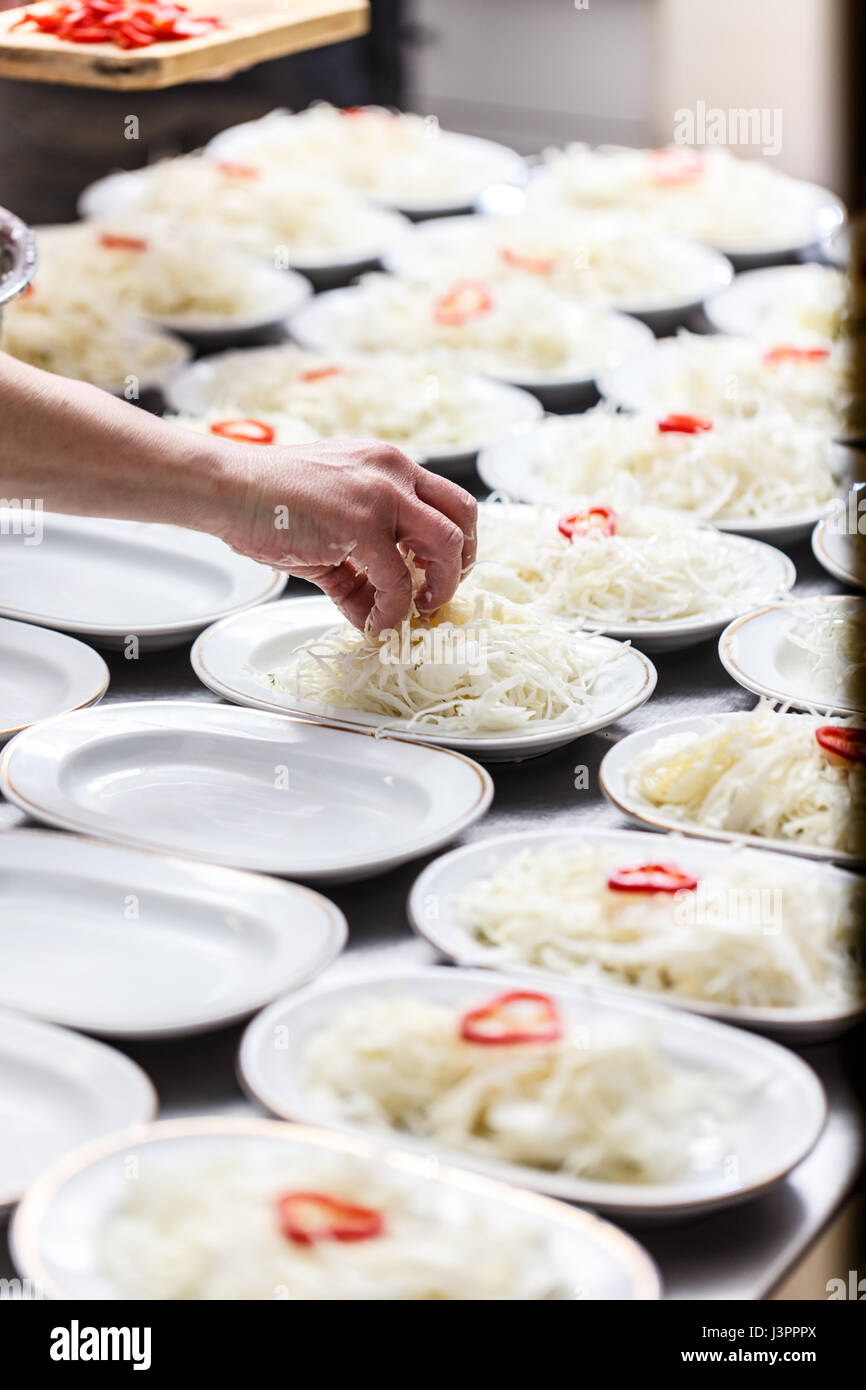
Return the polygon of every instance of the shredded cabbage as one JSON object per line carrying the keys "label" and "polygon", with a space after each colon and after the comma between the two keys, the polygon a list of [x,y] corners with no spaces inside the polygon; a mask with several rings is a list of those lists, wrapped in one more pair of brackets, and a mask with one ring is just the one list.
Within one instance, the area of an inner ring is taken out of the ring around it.
{"label": "shredded cabbage", "polygon": [[[858,853],[862,848],[866,817],[866,768],[828,755],[815,739],[815,730],[828,721],[812,715],[776,711],[764,700],[750,715],[720,722],[707,734],[688,732],[664,735],[636,758],[625,774],[629,794],[684,825],[785,840],[795,844]],[[848,727],[852,721],[835,719],[834,726]]]}
{"label": "shredded cabbage", "polygon": [[[453,917],[501,968],[526,965],[577,978],[581,984],[600,985],[615,983],[715,1004],[768,1008],[853,1007],[863,1002],[864,988],[857,957],[858,928],[866,903],[854,877],[824,872],[807,863],[786,861],[782,870],[774,858],[741,848],[731,849],[720,868],[699,878],[697,889],[672,893],[635,893],[610,890],[606,882],[611,871],[641,862],[643,851],[564,839],[560,842],[519,850],[455,894],[451,906]],[[669,836],[662,857],[666,863],[680,864],[678,841]]]}
{"label": "shredded cabbage", "polygon": [[797,342],[812,339],[819,343],[842,337],[848,322],[848,300],[850,289],[846,275],[836,268],[814,264],[805,264],[794,269],[794,273],[786,275],[784,283],[771,297],[769,290],[756,299],[753,309],[754,326],[746,331],[756,333],[764,341]]}
{"label": "shredded cabbage", "polygon": [[864,609],[862,600],[850,599],[836,600],[829,604],[819,598],[800,604],[787,618],[782,629],[784,639],[805,653],[809,669],[832,698],[855,697],[855,682],[862,679],[860,673],[866,670],[866,631],[864,627]]}
{"label": "shredded cabbage", "polygon": [[731,1098],[718,1078],[685,1069],[666,1056],[644,1021],[595,1018],[586,1026],[568,1026],[559,1041],[494,1046],[464,1041],[459,1032],[460,1014],[451,1007],[420,997],[390,995],[346,1006],[308,1036],[302,1055],[307,1084],[344,1121],[434,1141],[455,1152],[598,1181],[617,1183],[661,1183],[718,1167],[723,1155]]}

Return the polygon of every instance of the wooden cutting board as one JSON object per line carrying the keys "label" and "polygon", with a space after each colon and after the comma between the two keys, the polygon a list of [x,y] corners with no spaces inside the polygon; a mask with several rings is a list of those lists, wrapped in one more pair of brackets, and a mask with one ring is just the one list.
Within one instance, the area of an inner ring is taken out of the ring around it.
{"label": "wooden cutting board", "polygon": [[319,47],[361,35],[369,28],[369,0],[185,0],[191,12],[219,16],[226,26],[200,38],[157,44],[141,50],[123,50],[111,44],[77,45],[25,28],[10,32],[11,26],[24,14],[22,7],[0,13],[0,77],[120,90],[158,89],[209,77],[302,50]]}

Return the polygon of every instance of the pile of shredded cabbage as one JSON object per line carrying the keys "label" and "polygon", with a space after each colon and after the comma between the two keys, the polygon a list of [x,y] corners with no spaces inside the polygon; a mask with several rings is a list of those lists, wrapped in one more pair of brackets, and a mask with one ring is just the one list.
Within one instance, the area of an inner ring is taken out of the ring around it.
{"label": "pile of shredded cabbage", "polygon": [[[144,1173],[110,1214],[102,1230],[99,1250],[101,1270],[127,1297],[149,1300],[405,1300],[566,1299],[571,1295],[546,1239],[515,1212],[503,1225],[463,1194],[449,1193],[446,1202],[423,1185],[346,1158],[316,1152],[300,1163],[297,1158],[264,1162],[252,1147],[245,1153],[226,1154],[193,1167]],[[320,1191],[339,1200],[375,1208],[385,1214],[386,1232],[373,1239],[349,1242],[321,1241],[304,1247],[281,1234],[276,1215],[276,1199],[287,1191]]]}
{"label": "pile of shredded cabbage", "polygon": [[[254,417],[256,422],[268,425],[275,431],[272,443],[284,446],[298,445],[315,441],[319,436],[306,422],[288,415],[262,413]],[[214,412],[204,417],[185,416],[181,415],[164,417],[167,422],[203,434],[212,434],[211,425],[231,419],[248,418],[230,414]]]}
{"label": "pile of shredded cabbage", "polygon": [[391,633],[360,632],[348,623],[338,625],[296,650],[287,666],[266,676],[271,687],[309,705],[361,711],[414,727],[449,734],[506,734],[571,724],[594,709],[599,701],[598,681],[619,655],[597,637],[569,631],[495,595],[460,593],[429,618],[411,617]]}
{"label": "pile of shredded cabbage", "polygon": [[491,307],[458,323],[440,323],[436,317],[437,302],[454,289],[452,282],[431,286],[410,283],[393,276],[374,273],[363,277],[341,315],[330,323],[330,348],[370,353],[402,351],[408,353],[441,353],[456,365],[512,379],[522,380],[521,373],[546,374],[552,379],[582,378],[622,358],[628,320],[623,321],[601,308],[565,300],[531,278],[506,280],[490,288]]}
{"label": "pile of shredded cabbage", "polygon": [[488,384],[445,363],[387,354],[372,361],[343,362],[288,345],[223,353],[211,363],[209,380],[202,384],[202,408],[225,418],[226,411],[265,419],[265,414],[287,414],[307,422],[320,438],[377,438],[414,454],[429,455],[465,447],[468,452],[507,431],[523,406],[500,398],[491,400]]}
{"label": "pile of shredded cabbage", "polygon": [[624,508],[642,503],[686,511],[704,520],[721,521],[783,517],[823,506],[835,496],[832,441],[828,432],[795,423],[785,411],[767,411],[754,418],[714,420],[712,429],[693,434],[658,431],[658,415],[647,412],[623,415],[604,404],[582,415],[568,418],[551,417],[537,424],[528,443],[527,471],[553,495],[589,498]]}
{"label": "pile of shredded cabbage", "polygon": [[559,1041],[495,1046],[464,1041],[459,1032],[460,1011],[426,998],[392,994],[347,1006],[308,1036],[302,1055],[307,1084],[344,1121],[434,1141],[455,1152],[603,1182],[657,1184],[717,1168],[723,1157],[732,1098],[716,1078],[678,1066],[665,1055],[645,1021],[593,1018],[588,1026],[568,1025]]}
{"label": "pile of shredded cabbage", "polygon": [[781,342],[815,341],[821,344],[842,337],[847,324],[849,287],[846,275],[837,268],[813,264],[807,264],[796,268],[796,273],[786,277],[783,291],[770,302],[760,303],[756,330],[763,340]]}
{"label": "pile of shredded cabbage", "polygon": [[[583,985],[619,984],[714,1004],[761,1008],[853,1007],[863,1001],[862,971],[857,960],[858,928],[866,903],[854,876],[826,873],[807,863],[787,860],[782,871],[776,859],[742,847],[731,849],[719,869],[699,878],[697,889],[676,894],[611,891],[606,882],[611,871],[641,862],[641,854],[626,848],[564,840],[534,849],[524,848],[460,890],[451,902],[453,916],[500,967],[523,965],[578,978]],[[669,836],[662,859],[680,864],[680,840]]]}
{"label": "pile of shredded cabbage", "polygon": [[706,413],[713,417],[755,417],[770,409],[784,408],[797,422],[829,430],[837,428],[850,394],[850,358],[845,344],[827,344],[828,358],[817,361],[765,361],[764,354],[778,344],[730,335],[697,335],[681,331],[676,338],[657,344],[646,363],[648,369],[643,384],[641,406],[661,416],[669,411]]}
{"label": "pile of shredded cabbage", "polygon": [[435,119],[368,106],[347,116],[328,103],[317,103],[297,114],[277,109],[258,120],[231,130],[231,157],[279,170],[298,169],[327,174],[366,196],[397,206],[408,200],[447,201],[453,205],[472,203],[491,181],[501,176],[500,161],[489,150],[441,129]]}
{"label": "pile of shredded cabbage", "polygon": [[591,147],[575,143],[562,150],[551,149],[545,152],[546,167],[534,186],[530,181],[530,196],[582,210],[638,212],[650,226],[687,238],[735,249],[782,247],[814,241],[820,233],[815,214],[815,196],[809,186],[776,170],[766,161],[740,159],[720,147],[697,151],[684,147],[673,148],[667,157],[672,170],[678,160],[702,162],[702,171],[697,178],[680,183],[659,181],[657,177],[664,164],[655,151],[614,146]]}
{"label": "pile of shredded cabbage", "polygon": [[617,515],[616,534],[607,537],[597,530],[569,541],[557,528],[562,514],[555,509],[514,503],[490,503],[479,508],[478,561],[465,582],[468,587],[498,594],[516,604],[530,603],[541,612],[614,628],[630,623],[663,623],[694,618],[723,619],[773,597],[762,574],[762,551],[743,538],[726,534],[679,514],[643,506]]}
{"label": "pile of shredded cabbage", "polygon": [[[680,823],[841,851],[861,853],[866,823],[866,767],[829,756],[816,740],[814,731],[828,720],[811,715],[775,711],[770,703],[763,700],[750,715],[718,722],[709,734],[689,732],[664,735],[637,757],[625,773],[629,794]],[[850,720],[833,719],[834,726],[848,727]]]}
{"label": "pile of shredded cabbage", "polygon": [[787,618],[783,628],[784,639],[805,653],[808,668],[831,698],[846,697],[854,700],[863,693],[854,687],[865,680],[862,674],[866,669],[866,626],[863,601],[851,598],[827,603],[818,598],[797,606]]}

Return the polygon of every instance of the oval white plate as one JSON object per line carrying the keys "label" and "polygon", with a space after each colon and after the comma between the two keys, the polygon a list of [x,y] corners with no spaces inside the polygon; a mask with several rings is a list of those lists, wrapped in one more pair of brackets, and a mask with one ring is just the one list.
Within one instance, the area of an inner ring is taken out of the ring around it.
{"label": "oval white plate", "polygon": [[[736,1204],[779,1182],[811,1150],[823,1127],[827,1107],[821,1084],[811,1069],[790,1051],[749,1032],[631,998],[598,995],[559,983],[548,988],[567,1019],[588,1024],[605,1017],[643,1019],[657,1030],[658,1045],[665,1055],[692,1070],[706,1073],[708,1086],[721,1074],[744,1088],[736,1130],[737,1177],[732,1180],[722,1174],[694,1174],[673,1183],[641,1184],[602,1182],[495,1160],[484,1160],[427,1139],[399,1135],[400,1146],[473,1169],[494,1177],[625,1218],[677,1219]],[[526,976],[436,967],[384,974],[340,987],[305,990],[269,1006],[248,1025],[242,1040],[238,1063],[241,1080],[261,1103],[278,1116],[358,1134],[373,1132],[343,1119],[328,1099],[310,1088],[303,1077],[302,1054],[307,1040],[329,1022],[337,1012],[364,999],[407,995],[447,1004],[462,1012],[502,990],[525,987]],[[281,1048],[274,1046],[275,1029],[280,1029]],[[375,1138],[388,1141],[393,1135],[376,1131]]]}
{"label": "oval white plate", "polygon": [[83,635],[108,648],[122,648],[130,635],[138,638],[141,649],[156,649],[181,644],[219,617],[248,608],[280,593],[287,581],[286,576],[239,555],[212,536],[172,526],[45,513],[42,520],[44,530],[40,544],[29,544],[21,523],[33,518],[6,508],[0,512],[6,539],[0,551],[0,615]]}
{"label": "oval white plate", "polygon": [[[795,1045],[834,1037],[863,1019],[866,1007],[853,1010],[736,1006],[647,989],[596,976],[584,978],[579,970],[569,975],[511,960],[504,951],[478,941],[468,929],[455,920],[452,907],[454,897],[468,886],[487,877],[526,848],[537,850],[548,845],[561,845],[564,850],[590,845],[621,849],[624,860],[634,862],[657,856],[660,842],[655,832],[587,828],[569,831],[549,829],[494,836],[449,851],[434,860],[417,878],[408,897],[407,911],[412,927],[444,956],[462,966],[503,970],[542,982],[541,987],[576,984],[596,995],[644,999],[770,1034]],[[665,837],[665,857],[701,877],[724,874],[731,847],[679,836]],[[749,855],[765,864],[767,884],[796,881],[797,863],[790,858],[750,849]],[[823,863],[809,869],[831,878],[857,882],[853,875]]]}
{"label": "oval white plate", "polygon": [[[784,628],[804,606],[849,604],[852,600],[843,596],[822,596],[765,607],[737,619],[726,628],[719,641],[719,656],[723,666],[737,683],[759,695],[823,714],[851,714],[866,711],[866,701],[852,701],[843,691],[830,692],[821,684],[809,668],[804,651],[785,638]],[[860,619],[866,631],[866,598],[859,601]]]}
{"label": "oval white plate", "polygon": [[[630,357],[644,355],[655,340],[650,329],[628,316],[609,311],[608,315],[616,324],[615,346],[609,348],[604,358],[590,368],[583,365],[563,368],[552,376],[536,370],[505,367],[500,371],[488,371],[483,374],[535,393],[552,407],[561,399],[565,401],[572,392],[593,394],[595,382],[600,373],[611,370]],[[335,352],[348,350],[343,338],[343,329],[359,311],[359,291],[355,286],[317,295],[289,319],[288,326],[292,336],[301,346],[320,352]],[[560,304],[565,314],[581,320],[585,309],[578,301],[561,299]]]}
{"label": "oval white plate", "polygon": [[[537,468],[543,434],[543,422],[516,429],[513,433],[482,449],[476,463],[477,470],[484,483],[493,491],[502,493],[514,500],[536,505],[551,505],[567,509],[574,504],[575,496],[544,481]],[[805,539],[832,504],[826,504],[805,511],[758,518],[713,519],[712,523],[719,531],[731,532],[779,546],[792,545]],[[558,419],[579,421],[587,417],[559,415]],[[841,448],[838,454],[840,476],[844,467]],[[196,370],[194,365],[185,372]]]}
{"label": "oval white plate", "polygon": [[[859,575],[853,567],[854,563],[852,540],[855,533],[848,534],[844,529],[839,529],[846,519],[835,511],[818,522],[811,536],[811,547],[816,559],[831,576],[844,584],[862,590],[866,589],[866,567]],[[861,533],[856,533],[862,563],[866,564],[866,541]],[[857,520],[858,526],[862,520],[862,514]]]}
{"label": "oval white plate", "polygon": [[[738,336],[763,336],[766,342],[766,325],[769,318],[788,301],[792,301],[795,311],[800,287],[814,277],[817,266],[789,265],[750,271],[736,277],[732,283],[708,297],[704,304],[704,314],[717,331]],[[793,324],[785,331],[794,335],[808,334],[809,330]],[[829,276],[831,272],[825,269],[823,273]]]}
{"label": "oval white plate", "polygon": [[484,814],[494,794],[490,775],[469,759],[447,750],[262,712],[191,701],[143,701],[105,706],[59,717],[16,736],[0,758],[0,786],[8,799],[40,821],[110,841],[230,866],[308,879],[343,879],[369,877],[446,844]]}
{"label": "oval white plate", "polygon": [[[226,359],[237,359],[237,353],[212,355],[194,362],[175,375],[167,389],[167,399],[170,409],[182,415],[201,416],[223,408],[224,400],[220,390],[220,380]],[[472,373],[463,373],[467,388],[474,398],[494,409],[502,432],[540,418],[543,412],[540,402],[528,391]],[[401,445],[418,463],[445,473],[458,472],[471,466],[478,452],[489,441],[469,439],[458,445],[426,453],[409,445]]]}
{"label": "oval white plate", "polygon": [[443,1227],[479,1211],[498,1227],[524,1225],[549,1243],[551,1262],[574,1297],[611,1300],[656,1299],[660,1294],[659,1278],[650,1257],[631,1237],[592,1214],[491,1181],[474,1173],[430,1163],[429,1159],[355,1138],[258,1118],[208,1117],[160,1122],[83,1148],[52,1168],[28,1192],[15,1217],[10,1244],[17,1269],[49,1298],[120,1299],[123,1293],[102,1273],[98,1252],[103,1225],[127,1194],[123,1160],[133,1146],[151,1171],[195,1170],[221,1157],[279,1162],[281,1156],[293,1163],[307,1154],[313,1170],[333,1156],[342,1156],[394,1182],[422,1190],[429,1201],[431,1223]]}
{"label": "oval white plate", "polygon": [[105,661],[84,643],[46,628],[0,618],[0,742],[41,719],[97,703],[108,689],[109,673]]}
{"label": "oval white plate", "polygon": [[157,1094],[145,1073],[125,1056],[114,1049],[70,1031],[10,1013],[0,1012],[0,1112],[3,1118],[3,1142],[0,1146],[0,1209],[17,1201],[26,1187],[50,1165],[83,1143],[153,1118],[157,1108]]}
{"label": "oval white plate", "polygon": [[236,704],[334,722],[342,728],[390,731],[409,741],[454,748],[489,761],[509,761],[538,756],[616,721],[646,701],[656,685],[656,671],[647,658],[633,649],[609,642],[612,651],[619,649],[619,658],[606,675],[605,704],[565,725],[541,723],[535,731],[512,734],[479,734],[445,733],[423,727],[414,730],[407,721],[299,700],[290,692],[275,691],[267,682],[267,673],[286,665],[299,645],[314,639],[336,623],[345,621],[328,598],[298,598],[265,607],[245,621],[226,621],[212,626],[195,644],[190,657],[197,677],[211,690]]}
{"label": "oval white plate", "polygon": [[668,721],[640,730],[621,739],[603,758],[599,770],[599,781],[602,789],[610,801],[627,815],[658,830],[672,831],[684,835],[744,845],[843,864],[857,865],[858,857],[849,852],[776,838],[738,834],[672,818],[641,798],[635,797],[626,787],[625,774],[636,757],[654,745],[660,738],[683,733],[708,733],[722,724],[751,717],[751,712],[730,712],[706,716],[694,716]]}
{"label": "oval white plate", "polygon": [[[679,324],[713,292],[730,283],[733,273],[730,263],[718,252],[694,242],[659,235],[652,240],[658,254],[677,261],[684,276],[687,267],[693,271],[688,281],[699,286],[686,297],[648,302],[611,303],[608,307],[640,319],[658,332],[670,332]],[[382,259],[386,270],[403,278],[422,283],[436,283],[444,259],[450,270],[450,258],[469,242],[479,222],[490,220],[482,216],[441,218],[414,227],[392,246]],[[465,274],[473,275],[471,263]]]}
{"label": "oval white plate", "polygon": [[299,885],[49,832],[23,829],[0,834],[0,1005],[70,1027],[113,1037],[168,1037],[219,1027],[242,1018],[324,970],[344,947],[347,931],[344,915],[325,897]]}

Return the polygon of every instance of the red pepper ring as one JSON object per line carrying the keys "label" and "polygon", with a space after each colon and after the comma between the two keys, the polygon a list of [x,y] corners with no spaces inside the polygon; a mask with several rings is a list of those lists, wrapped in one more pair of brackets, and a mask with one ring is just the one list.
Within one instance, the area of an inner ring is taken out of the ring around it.
{"label": "red pepper ring", "polygon": [[64,41],[85,44],[112,43],[123,49],[141,48],[163,41],[181,40],[201,36],[222,25],[222,21],[215,17],[187,14],[187,6],[177,3],[164,3],[160,0],[83,0],[79,3],[67,3],[63,0],[49,11],[26,11],[12,27],[16,29],[30,23],[43,33],[52,34]]}
{"label": "red pepper ring", "polygon": [[789,345],[779,345],[763,353],[762,360],[767,364],[810,362],[815,362],[827,359],[829,355],[829,350],[821,347],[805,348]]}
{"label": "red pepper ring", "polygon": [[145,252],[148,248],[148,241],[143,238],[107,232],[102,232],[99,237],[99,245],[107,249],[118,249]]}
{"label": "red pepper ring", "polygon": [[823,750],[852,764],[859,765],[866,764],[866,730],[841,726],[821,726],[815,730],[816,741]]}
{"label": "red pepper ring", "polygon": [[658,421],[658,431],[665,434],[670,432],[692,434],[711,430],[713,426],[712,420],[709,416],[678,413],[671,413]]}
{"label": "red pepper ring", "polygon": [[482,315],[490,310],[493,304],[492,297],[488,289],[483,283],[474,281],[463,281],[456,284],[448,291],[435,300],[433,307],[433,315],[436,322],[448,326],[461,326],[471,319]]}
{"label": "red pepper ring", "polygon": [[667,149],[650,151],[650,176],[653,182],[660,186],[674,186],[691,183],[703,177],[705,173],[705,163],[700,154],[692,150],[679,151]]}
{"label": "red pepper ring", "polygon": [[572,540],[576,537],[585,537],[594,531],[608,538],[616,534],[617,527],[617,514],[611,507],[596,505],[563,517],[559,520],[558,530],[567,540]]}
{"label": "red pepper ring", "polygon": [[267,423],[250,418],[212,422],[209,428],[212,434],[237,442],[242,442],[256,444],[272,444],[275,440],[275,429]]}
{"label": "red pepper ring", "polygon": [[502,246],[499,250],[500,259],[506,264],[514,268],[522,269],[530,273],[538,275],[548,275],[552,273],[554,268],[554,261],[549,258],[531,256],[517,252],[507,246]]}
{"label": "red pepper ring", "polygon": [[693,875],[675,865],[667,863],[644,863],[639,865],[613,870],[607,880],[608,888],[615,891],[634,892],[653,892],[672,893],[696,890],[699,880]]}
{"label": "red pepper ring", "polygon": [[277,1200],[278,1219],[282,1233],[295,1244],[309,1246],[321,1241],[356,1242],[381,1236],[386,1230],[384,1215],[378,1210],[348,1203],[324,1193],[309,1191],[295,1191],[282,1194]]}
{"label": "red pepper ring", "polygon": [[254,180],[260,178],[260,171],[256,166],[229,161],[220,161],[217,165],[218,170],[228,177],[250,180]]}
{"label": "red pepper ring", "polygon": [[334,376],[342,373],[343,368],[334,365],[310,369],[301,373],[299,379],[304,382],[313,382]]}
{"label": "red pepper ring", "polygon": [[529,991],[510,991],[496,996],[484,1004],[465,1013],[460,1020],[459,1031],[461,1039],[469,1042],[487,1045],[508,1045],[538,1042],[552,1042],[563,1036],[563,1026],[555,1001],[546,994]]}

